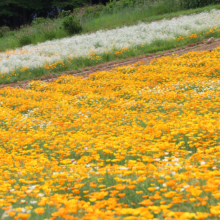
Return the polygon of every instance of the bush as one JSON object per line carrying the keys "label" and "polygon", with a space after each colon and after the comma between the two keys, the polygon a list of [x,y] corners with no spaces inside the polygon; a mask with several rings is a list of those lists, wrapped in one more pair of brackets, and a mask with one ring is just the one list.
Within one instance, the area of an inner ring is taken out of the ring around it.
{"label": "bush", "polygon": [[9,36],[14,36],[16,32],[17,31],[11,31],[9,32],[8,33]]}
{"label": "bush", "polygon": [[7,36],[10,30],[11,29],[7,26],[4,26],[0,27],[0,38],[4,36]]}
{"label": "bush", "polygon": [[82,31],[82,27],[79,20],[76,19],[74,15],[70,15],[70,16],[63,18],[62,24],[65,31],[66,31],[70,34],[77,34],[81,32]]}
{"label": "bush", "polygon": [[74,14],[78,14],[78,13],[80,10],[80,8],[75,8],[74,10]]}
{"label": "bush", "polygon": [[180,0],[181,6],[181,8],[188,9],[202,7],[212,4],[220,3],[220,0]]}
{"label": "bush", "polygon": [[47,31],[49,32],[45,32],[44,36],[46,40],[51,40],[55,38],[56,36],[55,32],[53,31]]}
{"label": "bush", "polygon": [[87,8],[86,7],[86,12],[85,12],[87,15],[90,14],[95,11],[95,8],[91,6]]}
{"label": "bush", "polygon": [[69,9],[68,11],[62,10],[59,15],[60,15],[61,19],[62,18],[69,16],[70,16],[71,12]]}
{"label": "bush", "polygon": [[0,37],[1,39],[4,35],[2,30],[0,28]]}
{"label": "bush", "polygon": [[19,41],[19,45],[21,46],[25,46],[26,45],[31,44],[31,36],[25,35],[21,35],[18,40]]}
{"label": "bush", "polygon": [[48,18],[46,19],[42,17],[38,17],[40,18],[37,18],[33,21],[32,21],[31,25],[36,25],[44,23],[51,22],[52,20]]}

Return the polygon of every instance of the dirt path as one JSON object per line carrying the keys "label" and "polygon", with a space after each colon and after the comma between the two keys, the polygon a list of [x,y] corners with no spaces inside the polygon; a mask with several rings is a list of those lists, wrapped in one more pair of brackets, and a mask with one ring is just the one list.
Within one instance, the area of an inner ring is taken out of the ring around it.
{"label": "dirt path", "polygon": [[104,63],[96,66],[82,68],[78,70],[65,72],[55,75],[50,74],[42,76],[32,80],[21,81],[13,83],[0,85],[0,88],[9,87],[9,86],[14,87],[26,88],[26,85],[31,81],[36,80],[40,80],[44,82],[53,82],[59,77],[62,75],[71,75],[78,76],[87,77],[92,73],[99,71],[102,71],[109,70],[115,67],[124,65],[128,65],[136,63],[140,61],[148,63],[152,60],[156,58],[159,58],[163,56],[169,56],[173,54],[181,55],[188,52],[195,51],[205,51],[214,49],[220,46],[220,37],[213,42],[213,43],[209,44],[205,43],[208,41],[203,41],[201,42],[188,45],[183,48],[176,48],[165,51],[160,52],[142,56],[134,58],[130,58],[122,60],[118,60]]}

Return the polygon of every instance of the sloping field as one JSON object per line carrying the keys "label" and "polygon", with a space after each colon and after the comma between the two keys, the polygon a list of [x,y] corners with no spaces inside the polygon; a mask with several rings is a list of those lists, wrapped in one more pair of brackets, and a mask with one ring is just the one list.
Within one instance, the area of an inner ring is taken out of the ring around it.
{"label": "sloping field", "polygon": [[44,75],[71,70],[75,70],[84,67],[93,66],[99,63],[104,63],[109,61],[148,54],[159,50],[161,51],[197,42],[212,37],[220,37],[220,10],[213,10],[191,15],[175,17],[171,19],[165,19],[148,23],[140,23],[136,25],[123,27],[110,30],[99,30],[93,33],[88,34],[76,35],[69,38],[63,38],[59,40],[54,40],[48,41],[34,45],[29,45],[13,50],[9,50],[4,52],[0,52],[0,84],[4,84],[24,80],[29,80]]}
{"label": "sloping field", "polygon": [[95,73],[86,78],[70,76],[62,76],[53,83],[43,83],[39,81],[30,83],[28,89],[6,87],[0,90],[0,169],[1,173],[0,182],[0,215],[2,219],[83,219],[87,220],[110,219],[163,219],[167,220],[176,219],[220,219],[220,170],[219,156],[220,144],[220,66],[219,62],[220,54],[220,47],[210,52],[192,52],[179,56],[164,57],[160,59],[152,61],[150,65],[137,64],[132,66],[122,66],[110,71],[104,71]]}

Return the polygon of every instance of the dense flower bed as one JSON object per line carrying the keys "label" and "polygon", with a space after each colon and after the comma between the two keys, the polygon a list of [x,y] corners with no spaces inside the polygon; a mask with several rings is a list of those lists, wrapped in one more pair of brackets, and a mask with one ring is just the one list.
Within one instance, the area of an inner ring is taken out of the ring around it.
{"label": "dense flower bed", "polygon": [[25,46],[21,48],[0,53],[0,73],[8,73],[20,68],[34,68],[43,67],[47,64],[49,64],[69,58],[82,57],[88,57],[92,53],[101,54],[115,50],[132,47],[144,44],[151,44],[156,41],[161,40],[168,41],[180,36],[188,36],[197,32],[203,31],[219,27],[220,25],[220,15],[219,10],[211,10],[213,11],[186,16],[182,16],[168,20],[165,19],[149,23],[141,23],[137,25],[109,30],[108,31],[100,30],[94,33],[74,36],[70,38],[66,38],[59,40],[55,40],[49,41],[35,45]]}
{"label": "dense flower bed", "polygon": [[219,156],[220,144],[220,80],[219,76],[220,68],[219,60],[220,48],[210,52],[192,52],[179,57],[175,56],[162,58],[154,61],[149,65],[140,64],[120,67],[108,72],[98,72],[85,79],[72,76],[62,76],[54,83],[43,83],[39,81],[30,83],[28,89],[12,88],[8,87],[0,90],[0,169],[1,173],[0,182],[0,216],[4,219],[127,219],[163,219],[167,220],[176,219],[219,219],[220,213],[220,170]]}

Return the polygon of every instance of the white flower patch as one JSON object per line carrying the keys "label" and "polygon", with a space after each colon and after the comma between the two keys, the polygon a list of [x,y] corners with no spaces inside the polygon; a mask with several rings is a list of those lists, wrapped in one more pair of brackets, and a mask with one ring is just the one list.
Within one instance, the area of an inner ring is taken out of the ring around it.
{"label": "white flower patch", "polygon": [[19,49],[4,52],[0,53],[0,73],[8,73],[18,68],[26,67],[31,68],[43,67],[46,64],[50,64],[58,61],[62,61],[68,57],[74,58],[75,56],[80,57],[88,57],[91,52],[98,54],[110,51],[114,49],[118,50],[124,48],[146,44],[150,44],[157,40],[164,40],[175,39],[176,36],[185,35],[209,29],[220,26],[220,10],[211,10],[213,11],[186,16],[182,16],[169,20],[165,19],[149,23],[140,23],[137,25],[127,27],[127,26],[106,31],[100,30],[94,33],[74,36],[69,38],[65,38],[57,40],[47,41],[43,43],[40,43],[34,46],[32,45],[25,46]]}

